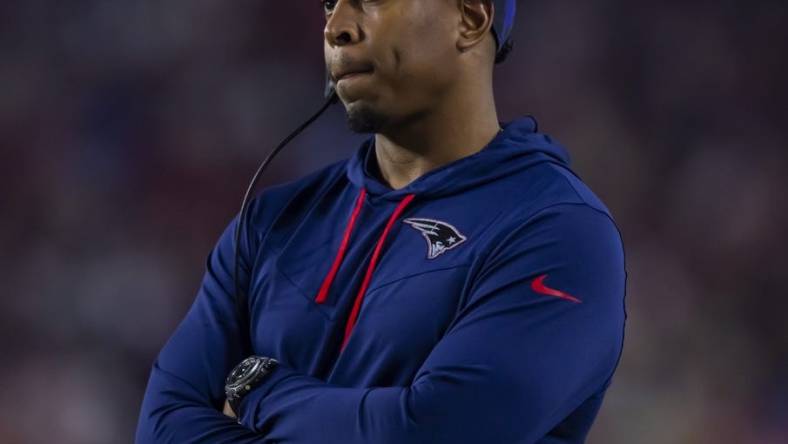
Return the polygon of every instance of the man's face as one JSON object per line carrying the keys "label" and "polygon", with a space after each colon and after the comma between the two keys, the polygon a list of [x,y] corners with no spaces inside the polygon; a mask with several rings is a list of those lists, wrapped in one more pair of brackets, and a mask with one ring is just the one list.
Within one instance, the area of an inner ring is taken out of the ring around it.
{"label": "man's face", "polygon": [[456,80],[457,52],[456,48],[457,24],[460,18],[456,0],[325,0],[326,24],[324,35],[325,60],[338,94],[346,108],[351,129],[360,132],[379,132],[385,128],[395,126],[416,118],[438,103]]}

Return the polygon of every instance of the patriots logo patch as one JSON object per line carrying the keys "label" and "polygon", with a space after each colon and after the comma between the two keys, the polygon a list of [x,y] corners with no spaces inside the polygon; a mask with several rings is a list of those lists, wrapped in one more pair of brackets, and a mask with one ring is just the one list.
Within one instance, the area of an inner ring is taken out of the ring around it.
{"label": "patriots logo patch", "polygon": [[410,218],[403,221],[419,231],[428,243],[428,259],[433,259],[447,251],[456,247],[464,242],[467,238],[459,232],[457,228],[445,222],[430,219],[420,218]]}

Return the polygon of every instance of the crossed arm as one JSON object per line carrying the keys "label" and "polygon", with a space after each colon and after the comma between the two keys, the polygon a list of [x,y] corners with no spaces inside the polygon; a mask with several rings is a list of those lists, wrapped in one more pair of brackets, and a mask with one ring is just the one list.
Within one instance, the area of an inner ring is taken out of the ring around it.
{"label": "crossed arm", "polygon": [[[301,373],[284,361],[266,380],[243,399],[238,412],[239,424],[226,409],[223,388],[225,375],[249,352],[241,349],[232,294],[232,222],[209,256],[204,280],[192,307],[154,362],[138,425],[136,443],[248,442],[267,443],[383,443],[536,442],[591,396],[599,395],[608,385],[621,353],[625,315],[623,304],[625,273],[619,234],[609,217],[585,205],[566,204],[548,208],[517,227],[485,261],[465,304],[443,338],[437,344],[408,387],[342,388]],[[577,301],[535,292],[534,279],[547,274],[546,281],[577,297]]]}

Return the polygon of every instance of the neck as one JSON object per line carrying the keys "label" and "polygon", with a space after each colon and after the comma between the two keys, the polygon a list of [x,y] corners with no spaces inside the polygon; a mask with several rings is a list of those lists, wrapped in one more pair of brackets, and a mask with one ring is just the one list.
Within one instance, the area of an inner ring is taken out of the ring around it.
{"label": "neck", "polygon": [[450,98],[436,108],[394,128],[376,134],[375,144],[377,161],[383,179],[394,189],[403,188],[429,171],[480,151],[496,136],[500,129],[491,86],[487,89],[479,88],[467,90]]}

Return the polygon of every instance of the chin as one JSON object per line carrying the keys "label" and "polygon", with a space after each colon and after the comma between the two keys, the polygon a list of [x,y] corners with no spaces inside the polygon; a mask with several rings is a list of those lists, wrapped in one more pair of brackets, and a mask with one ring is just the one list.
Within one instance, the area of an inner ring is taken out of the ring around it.
{"label": "chin", "polygon": [[385,114],[362,101],[356,101],[346,105],[347,121],[349,127],[354,133],[365,134],[378,133],[384,128],[389,119]]}

